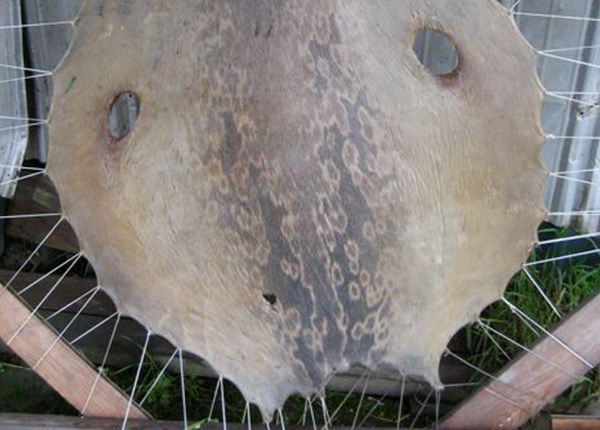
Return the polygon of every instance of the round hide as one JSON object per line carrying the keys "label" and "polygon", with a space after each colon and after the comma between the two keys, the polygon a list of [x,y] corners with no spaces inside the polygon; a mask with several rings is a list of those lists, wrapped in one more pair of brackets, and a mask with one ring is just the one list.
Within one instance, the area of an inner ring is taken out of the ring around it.
{"label": "round hide", "polygon": [[[535,56],[504,9],[493,0],[243,0],[88,0],[77,21],[71,50],[55,74],[48,173],[59,191],[64,211],[104,289],[114,298],[119,310],[207,362],[268,416],[292,393],[309,394],[319,389],[331,374],[357,364],[373,370],[384,368],[422,377],[439,387],[438,365],[449,338],[490,303],[500,298],[510,277],[519,269],[536,239],[536,228],[544,215],[541,196],[546,174],[539,159],[543,138],[538,124],[543,93],[536,75]],[[418,31],[436,29],[453,41],[459,56],[458,67],[452,74],[434,76],[420,63],[412,49]],[[129,92],[140,102],[138,121],[118,139],[113,136],[109,114],[114,100]]]}

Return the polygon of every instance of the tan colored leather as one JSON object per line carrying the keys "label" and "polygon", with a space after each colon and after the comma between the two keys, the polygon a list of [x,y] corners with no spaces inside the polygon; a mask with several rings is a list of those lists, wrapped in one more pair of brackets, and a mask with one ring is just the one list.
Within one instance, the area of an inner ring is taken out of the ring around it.
{"label": "tan colored leather", "polygon": [[[510,277],[518,270],[536,239],[536,228],[544,215],[541,194],[546,174],[539,159],[543,138],[539,126],[542,92],[536,75],[535,56],[507,14],[494,0],[278,0],[88,0],[77,22],[71,51],[55,74],[48,171],[61,196],[63,208],[103,286],[115,300],[119,309],[184,349],[204,358],[268,416],[292,393],[309,394],[320,388],[330,374],[358,363],[372,370],[385,367],[420,376],[439,386],[438,361],[451,335],[501,296]],[[435,77],[422,67],[411,47],[417,32],[425,27],[439,30],[453,40],[459,53],[459,67],[454,75]],[[142,104],[135,130],[116,143],[107,131],[107,115],[112,101],[123,91],[136,92]]]}

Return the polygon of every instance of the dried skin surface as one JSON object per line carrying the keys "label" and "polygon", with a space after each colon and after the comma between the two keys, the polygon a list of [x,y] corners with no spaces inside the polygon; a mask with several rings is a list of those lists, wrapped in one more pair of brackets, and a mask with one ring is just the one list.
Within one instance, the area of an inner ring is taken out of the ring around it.
{"label": "dried skin surface", "polygon": [[[104,288],[115,298],[118,308],[185,349],[204,358],[268,415],[293,392],[307,394],[319,388],[331,373],[359,363],[372,369],[393,368],[439,384],[437,369],[440,356],[453,333],[501,295],[508,280],[526,258],[543,214],[541,195],[545,174],[539,159],[543,138],[538,125],[542,94],[536,75],[534,54],[496,1],[430,0],[318,0],[312,1],[88,0],[77,23],[72,49],[55,75],[54,104],[49,128],[52,140],[48,170],[60,194],[64,210]],[[460,56],[459,70],[452,76],[434,77],[422,67],[411,48],[416,33],[423,28],[439,29],[455,42]],[[137,93],[142,106],[134,131],[115,143],[107,130],[107,113],[113,99],[124,90]]]}

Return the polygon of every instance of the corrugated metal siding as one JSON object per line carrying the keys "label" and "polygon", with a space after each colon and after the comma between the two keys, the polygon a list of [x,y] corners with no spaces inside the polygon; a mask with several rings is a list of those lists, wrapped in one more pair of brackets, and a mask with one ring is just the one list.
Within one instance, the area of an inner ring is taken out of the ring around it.
{"label": "corrugated metal siding", "polygon": [[[18,28],[0,30],[0,197],[9,198],[13,196],[16,188],[16,182],[12,181],[18,176],[19,170],[8,166],[20,166],[23,160],[29,135],[26,121],[13,118],[28,118],[28,112],[24,76],[23,61],[22,31]],[[21,6],[18,0],[0,1],[0,26],[19,26],[21,22]]]}

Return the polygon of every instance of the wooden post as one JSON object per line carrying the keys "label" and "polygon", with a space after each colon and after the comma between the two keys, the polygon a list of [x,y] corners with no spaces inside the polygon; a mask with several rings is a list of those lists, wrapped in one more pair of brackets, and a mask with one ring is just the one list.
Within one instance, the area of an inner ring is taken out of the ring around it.
{"label": "wooden post", "polygon": [[[51,327],[34,315],[10,344],[10,348],[25,362],[32,367],[39,363],[35,369],[36,373],[41,377],[81,413],[85,409],[85,416],[120,419],[124,417],[128,406],[128,398],[105,378],[98,378],[98,372],[85,361],[66,343],[57,339],[57,335]],[[0,339],[7,343],[27,320],[32,310],[10,291],[5,291],[0,297]],[[146,419],[148,415],[134,404],[131,408],[129,416],[132,419]],[[90,393],[93,389],[93,398],[85,408]],[[49,353],[46,352],[56,342]],[[0,286],[0,292],[5,287]]]}
{"label": "wooden post", "polygon": [[[463,429],[518,428],[534,416],[548,403],[573,384],[577,382],[589,371],[589,367],[551,337],[547,335],[533,349],[534,354],[524,354],[509,364],[499,375],[496,380],[479,389],[473,396],[455,410],[442,424],[440,428],[447,429]],[[600,294],[596,296],[569,316],[552,332],[554,337],[559,339],[593,366],[600,362]]]}

